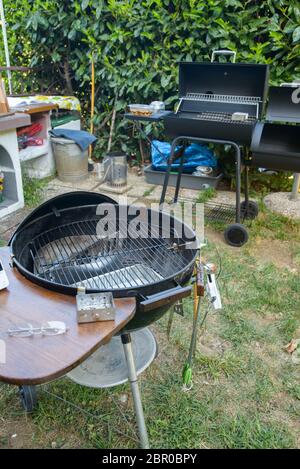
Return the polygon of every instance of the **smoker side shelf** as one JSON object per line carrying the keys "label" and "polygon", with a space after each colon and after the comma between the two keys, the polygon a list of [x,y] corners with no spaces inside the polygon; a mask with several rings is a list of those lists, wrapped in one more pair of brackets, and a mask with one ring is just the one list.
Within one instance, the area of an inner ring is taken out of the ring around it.
{"label": "smoker side shelf", "polygon": [[124,114],[124,118],[125,118],[132,121],[149,122],[157,122],[163,119],[168,115],[172,113],[172,111],[162,110],[154,113],[148,116],[141,115],[137,115],[130,113],[126,113]]}

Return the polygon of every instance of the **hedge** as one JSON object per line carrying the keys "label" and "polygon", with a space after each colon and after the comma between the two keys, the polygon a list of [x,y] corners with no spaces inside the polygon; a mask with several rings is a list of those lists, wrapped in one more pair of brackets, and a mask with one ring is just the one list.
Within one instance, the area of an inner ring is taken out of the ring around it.
{"label": "hedge", "polygon": [[[300,78],[300,5],[298,0],[239,1],[235,0],[105,0],[72,0],[61,2],[50,0],[4,0],[12,61],[12,65],[30,65],[38,67],[34,76],[43,80],[44,87],[56,92],[73,93],[79,97],[87,116],[90,102],[91,56],[95,59],[96,81],[96,102],[95,131],[100,138],[98,150],[100,156],[107,145],[111,113],[114,105],[118,112],[114,137],[114,149],[133,150],[131,130],[122,118],[121,113],[129,102],[149,103],[153,100],[163,100],[170,106],[174,106],[177,95],[177,62],[183,60],[209,60],[213,50],[226,48],[237,51],[237,60],[243,62],[269,63],[271,70],[271,83],[276,84]],[[28,89],[37,82],[31,78],[28,82]],[[3,51],[1,47],[1,58],[4,63]],[[14,86],[18,88],[17,78]]]}

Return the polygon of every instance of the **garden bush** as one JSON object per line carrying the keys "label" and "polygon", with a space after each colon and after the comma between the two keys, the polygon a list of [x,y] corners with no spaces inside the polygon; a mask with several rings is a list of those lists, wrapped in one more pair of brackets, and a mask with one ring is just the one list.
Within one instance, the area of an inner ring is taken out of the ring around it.
{"label": "garden bush", "polygon": [[[174,106],[177,98],[178,60],[209,60],[213,49],[225,49],[237,50],[237,61],[270,64],[270,79],[273,84],[300,78],[300,5],[298,0],[238,1],[234,0],[70,0],[64,3],[51,0],[4,0],[12,65],[33,65],[37,70],[28,81],[28,90],[42,77],[46,89],[63,93],[73,93],[79,97],[85,114],[88,119],[90,102],[91,58],[95,60],[96,87],[95,132],[99,138],[97,153],[100,157],[107,146],[111,111],[116,106],[117,116],[113,142],[114,148],[132,152],[137,150],[130,126],[121,117],[127,103],[134,102],[148,103],[154,100],[164,100],[168,106]],[[15,77],[14,88],[18,90],[19,81]],[[1,50],[3,64],[3,46]],[[145,131],[150,132],[150,126]]]}

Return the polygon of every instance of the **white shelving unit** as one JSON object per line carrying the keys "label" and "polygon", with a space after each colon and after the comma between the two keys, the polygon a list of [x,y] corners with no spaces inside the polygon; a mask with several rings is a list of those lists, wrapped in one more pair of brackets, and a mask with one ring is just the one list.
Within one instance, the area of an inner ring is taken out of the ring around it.
{"label": "white shelving unit", "polygon": [[0,131],[0,169],[4,174],[4,200],[0,204],[0,218],[1,218],[23,207],[24,205],[23,189],[20,164],[18,150],[17,138],[15,129]]}
{"label": "white shelving unit", "polygon": [[50,111],[31,113],[31,123],[41,123],[43,128],[36,136],[41,138],[44,140],[44,144],[40,146],[29,146],[26,148],[19,151],[19,156],[22,166],[22,170],[28,177],[40,179],[53,175],[55,171],[55,162],[52,150],[52,148],[48,133],[51,128]]}
{"label": "white shelving unit", "polygon": [[39,157],[47,154],[49,149],[49,145],[48,140],[47,142],[40,146],[30,146],[26,148],[19,151],[19,155],[21,163],[32,160]]}

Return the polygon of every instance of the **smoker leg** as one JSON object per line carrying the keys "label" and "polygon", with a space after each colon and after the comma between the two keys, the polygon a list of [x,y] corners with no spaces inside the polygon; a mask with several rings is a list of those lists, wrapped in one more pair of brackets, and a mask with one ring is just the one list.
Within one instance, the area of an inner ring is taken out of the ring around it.
{"label": "smoker leg", "polygon": [[245,185],[245,189],[244,194],[245,192],[245,198],[246,208],[248,208],[249,198],[249,168],[247,164],[245,166],[245,179],[244,183]]}
{"label": "smoker leg", "polygon": [[235,147],[236,159],[236,223],[240,223],[240,205],[241,185],[241,151],[238,145],[235,144],[234,147]]}
{"label": "smoker leg", "polygon": [[178,138],[174,140],[173,140],[171,148],[170,156],[169,158],[167,170],[165,175],[163,187],[161,196],[160,201],[161,208],[165,200],[166,192],[168,186],[170,173],[171,171],[171,166],[174,158],[176,147],[176,143],[177,145]]}
{"label": "smoker leg", "polygon": [[174,198],[174,203],[177,203],[178,197],[181,181],[182,171],[183,173],[184,156],[186,145],[185,141],[183,144],[183,147],[180,152],[180,164],[177,177],[175,193]]}
{"label": "smoker leg", "polygon": [[172,161],[171,160],[171,156],[168,163],[168,165],[164,179],[163,187],[160,200],[160,206],[162,206],[163,205],[165,200],[166,192],[168,186],[170,173],[171,169],[171,165]]}
{"label": "smoker leg", "polygon": [[292,192],[290,198],[290,200],[297,200],[299,192],[300,180],[300,174],[298,173],[294,173],[294,177],[293,184]]}
{"label": "smoker leg", "polygon": [[134,405],[135,413],[139,431],[140,442],[141,448],[145,449],[149,449],[149,443],[147,431],[141,399],[137,378],[137,376],[133,353],[132,348],[131,337],[129,333],[121,334],[121,339],[123,344],[128,370],[128,374]]}

